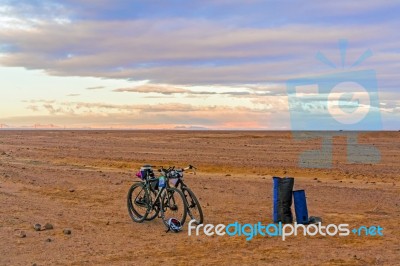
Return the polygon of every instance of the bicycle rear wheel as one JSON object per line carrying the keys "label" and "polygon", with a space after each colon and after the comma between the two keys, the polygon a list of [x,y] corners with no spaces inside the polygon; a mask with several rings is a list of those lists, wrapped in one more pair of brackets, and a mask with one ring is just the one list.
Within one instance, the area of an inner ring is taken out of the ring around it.
{"label": "bicycle rear wheel", "polygon": [[161,216],[164,223],[167,228],[169,227],[168,222],[170,218],[174,218],[180,221],[181,225],[183,226],[185,222],[187,213],[187,205],[183,195],[181,191],[175,188],[167,188],[162,196],[161,203]]}
{"label": "bicycle rear wheel", "polygon": [[157,202],[155,202],[156,196],[157,198],[157,193],[155,190],[151,190],[150,192],[151,198],[151,202],[152,204],[151,209],[145,220],[148,221],[154,220],[158,215],[160,210],[160,200],[157,200]]}
{"label": "bicycle rear wheel", "polygon": [[132,220],[139,223],[143,222],[146,218],[148,214],[150,211],[150,207],[151,207],[149,198],[148,193],[143,183],[136,183],[130,187],[127,197],[127,202],[128,212]]}
{"label": "bicycle rear wheel", "polygon": [[195,223],[199,225],[203,223],[203,214],[201,206],[194,193],[187,187],[182,187],[182,192],[185,198],[187,205],[187,211],[191,219],[196,221]]}

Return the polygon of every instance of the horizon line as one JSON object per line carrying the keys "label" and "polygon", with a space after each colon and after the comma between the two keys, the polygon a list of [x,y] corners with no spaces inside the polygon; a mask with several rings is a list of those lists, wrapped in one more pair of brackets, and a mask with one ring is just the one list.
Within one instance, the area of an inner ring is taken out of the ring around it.
{"label": "horizon line", "polygon": [[36,128],[18,127],[13,128],[0,128],[0,131],[265,131],[274,132],[272,131],[279,132],[400,132],[400,130],[391,129],[383,130],[385,129],[377,130],[331,130],[317,129],[319,130],[313,129],[296,130],[284,129],[227,129],[195,128],[149,128],[145,129],[135,128],[137,129],[131,128],[84,128],[86,127],[78,128]]}

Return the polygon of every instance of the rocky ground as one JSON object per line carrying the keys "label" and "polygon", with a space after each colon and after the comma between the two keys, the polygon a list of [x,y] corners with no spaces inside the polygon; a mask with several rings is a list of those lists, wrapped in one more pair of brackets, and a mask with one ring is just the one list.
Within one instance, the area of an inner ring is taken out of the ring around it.
{"label": "rocky ground", "polygon": [[[400,132],[359,133],[359,143],[372,145],[380,150],[382,158],[379,164],[356,164],[346,162],[346,137],[336,137],[333,142],[333,169],[305,169],[299,167],[299,153],[322,145],[319,139],[294,141],[290,132],[168,131],[10,131],[2,130],[0,137],[0,265],[123,265],[150,264],[201,265],[210,264],[241,265],[246,264],[339,265],[397,265],[400,258],[400,234],[398,228],[400,220],[400,153]],[[200,199],[205,217],[205,223],[214,224],[272,222],[272,176],[295,176],[295,189],[306,189],[310,215],[321,216],[324,224],[347,223],[354,227],[378,225],[384,228],[384,237],[363,236],[333,237],[290,237],[285,241],[275,237],[257,237],[247,242],[244,237],[188,236],[186,225],[182,233],[166,233],[161,220],[137,224],[130,219],[126,206],[126,193],[135,179],[134,172],[144,163],[166,166],[170,165],[185,166],[190,163],[199,168],[196,175],[186,174],[186,182]],[[41,225],[38,231],[33,228],[36,223]]]}

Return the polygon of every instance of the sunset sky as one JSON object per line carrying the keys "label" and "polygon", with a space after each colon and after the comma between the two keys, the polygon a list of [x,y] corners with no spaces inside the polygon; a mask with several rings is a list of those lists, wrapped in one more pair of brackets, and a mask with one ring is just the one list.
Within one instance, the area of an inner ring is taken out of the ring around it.
{"label": "sunset sky", "polygon": [[[298,108],[289,105],[287,80],[336,75],[345,72],[367,70],[375,70],[379,99],[376,108],[368,101],[364,101],[365,93],[349,89],[351,103],[357,102],[359,110],[379,112],[382,124],[378,127],[375,120],[364,123],[354,129],[375,129],[400,130],[400,93],[399,89],[400,55],[400,1],[377,1],[261,1],[253,0],[151,1],[72,0],[66,1],[0,1],[0,122],[3,128],[20,127],[100,128],[159,129],[163,128],[224,129],[327,129],[330,111],[328,102],[319,106],[315,100],[306,105],[299,100]],[[339,93],[326,95],[332,103],[343,96]],[[303,128],[294,127],[291,115],[302,122]],[[367,51],[365,60],[353,65]],[[339,111],[336,118],[350,114]]]}

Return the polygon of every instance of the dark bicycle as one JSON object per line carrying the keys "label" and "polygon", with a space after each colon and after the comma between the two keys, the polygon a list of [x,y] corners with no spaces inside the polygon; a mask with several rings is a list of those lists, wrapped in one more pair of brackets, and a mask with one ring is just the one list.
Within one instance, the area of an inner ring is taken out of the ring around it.
{"label": "dark bicycle", "polygon": [[180,189],[182,192],[186,201],[187,208],[187,212],[191,218],[197,224],[203,224],[203,214],[201,206],[197,198],[192,190],[184,183],[183,178],[183,172],[189,170],[193,170],[196,174],[196,167],[189,165],[188,167],[180,169],[175,169],[175,167],[170,168],[171,170],[169,173],[169,179],[175,187]]}
{"label": "dark bicycle", "polygon": [[187,206],[185,198],[183,194],[179,189],[169,186],[169,169],[160,168],[161,177],[156,178],[150,165],[146,165],[141,168],[141,175],[142,181],[138,181],[129,188],[127,199],[128,212],[133,221],[138,222],[142,222],[145,220],[152,220],[156,218],[159,213],[166,227],[169,228],[168,221],[172,218],[177,219],[183,225],[186,219]]}

